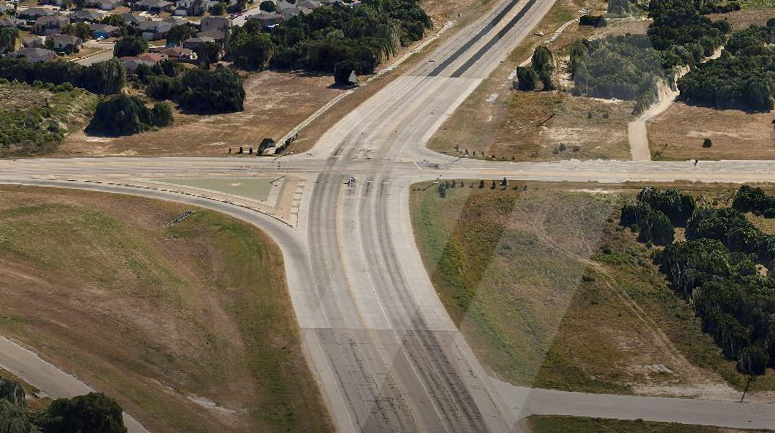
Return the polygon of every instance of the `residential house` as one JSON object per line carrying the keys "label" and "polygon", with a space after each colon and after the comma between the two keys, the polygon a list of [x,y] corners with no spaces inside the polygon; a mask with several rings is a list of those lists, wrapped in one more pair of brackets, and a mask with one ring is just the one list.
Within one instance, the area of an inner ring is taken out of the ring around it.
{"label": "residential house", "polygon": [[142,37],[147,40],[157,40],[166,38],[167,35],[170,29],[174,26],[170,23],[162,21],[146,21],[139,24],[138,28],[141,32]]}
{"label": "residential house", "polygon": [[24,48],[45,48],[45,41],[43,37],[37,36],[31,35],[33,36],[22,36],[22,44]]}
{"label": "residential house", "polygon": [[313,10],[312,9],[296,7],[296,6],[291,8],[287,8],[279,12],[281,16],[282,16],[284,20],[289,20],[295,16],[301,14],[301,13],[308,14]]}
{"label": "residential house", "polygon": [[34,33],[41,35],[47,35],[56,33],[60,33],[62,28],[70,24],[70,20],[66,17],[55,15],[49,16],[42,16],[35,21],[34,26]]}
{"label": "residential house", "polygon": [[205,43],[212,42],[216,42],[213,38],[205,36],[200,37],[198,36],[196,37],[187,39],[183,44],[183,47],[193,50],[196,50],[197,48]]}
{"label": "residential house", "polygon": [[134,10],[144,10],[150,12],[148,13],[157,14],[163,12],[172,12],[172,3],[164,0],[141,0],[133,3],[132,8]]}
{"label": "residential house", "polygon": [[257,14],[249,16],[247,20],[254,20],[259,22],[263,28],[270,28],[275,26],[280,23],[284,20],[282,16],[274,12],[262,12]]}
{"label": "residential house", "polygon": [[25,58],[32,63],[35,63],[47,61],[51,61],[57,57],[55,52],[47,49],[39,48],[23,48],[9,54],[10,56],[18,58]]}
{"label": "residential house", "polygon": [[50,9],[37,7],[34,7],[23,10],[17,11],[17,18],[30,22],[34,23],[37,19],[41,17],[55,15],[56,13],[55,11]]}
{"label": "residential house", "polygon": [[232,25],[231,19],[224,17],[213,16],[209,16],[204,18],[200,22],[200,28],[201,32],[206,32],[212,30],[219,30],[225,33],[229,32]]}
{"label": "residential house", "polygon": [[174,26],[187,25],[191,24],[191,22],[182,18],[173,16],[164,19],[163,21],[171,24]]}
{"label": "residential house", "polygon": [[192,49],[180,47],[172,47],[161,50],[160,52],[166,55],[171,59],[188,60],[197,60],[197,55]]}
{"label": "residential house", "polygon": [[142,59],[138,57],[121,57],[120,60],[122,64],[128,72],[135,72],[140,65],[145,65],[151,67],[155,65],[154,61],[146,60]]}
{"label": "residential house", "polygon": [[17,27],[24,22],[12,17],[0,17],[0,29],[5,28],[12,28]]}
{"label": "residential house", "polygon": [[65,0],[38,0],[38,4],[41,5],[50,5],[60,7],[67,3],[66,2]]}
{"label": "residential house", "polygon": [[189,5],[187,9],[187,14],[190,16],[202,16],[208,10],[208,5],[206,0],[192,0]]}
{"label": "residential house", "polygon": [[148,21],[148,18],[135,13],[124,13],[120,15],[124,20],[127,25],[131,25],[136,27],[140,24],[144,22]]}
{"label": "residential house", "polygon": [[107,39],[105,38],[120,36],[121,30],[118,26],[114,26],[103,24],[96,24],[92,23],[89,26],[92,36],[96,39]]}
{"label": "residential house", "polygon": [[72,53],[80,51],[82,47],[82,40],[76,36],[61,34],[54,34],[47,37],[47,41],[50,40],[52,41],[52,45],[54,50],[59,52]]}
{"label": "residential house", "polygon": [[207,31],[197,33],[197,37],[204,37],[212,39],[215,42],[221,45],[225,43],[227,37],[227,33],[217,29],[212,29]]}
{"label": "residential house", "polygon": [[100,21],[104,18],[105,14],[96,10],[88,9],[82,9],[80,10],[76,10],[70,13],[69,16],[71,22],[76,23],[91,22],[95,23]]}
{"label": "residential house", "polygon": [[13,14],[14,10],[14,8],[11,4],[0,3],[0,15],[9,14]]}
{"label": "residential house", "polygon": [[313,0],[303,0],[305,1],[298,2],[297,5],[300,8],[304,8],[308,9],[313,10],[319,6],[320,6],[320,2]]}
{"label": "residential house", "polygon": [[154,62],[152,63],[156,64],[163,61],[168,59],[168,55],[160,52],[154,53],[143,53],[137,56],[139,59]]}
{"label": "residential house", "polygon": [[91,3],[92,6],[104,11],[111,11],[115,9],[121,5],[121,0],[96,0]]}

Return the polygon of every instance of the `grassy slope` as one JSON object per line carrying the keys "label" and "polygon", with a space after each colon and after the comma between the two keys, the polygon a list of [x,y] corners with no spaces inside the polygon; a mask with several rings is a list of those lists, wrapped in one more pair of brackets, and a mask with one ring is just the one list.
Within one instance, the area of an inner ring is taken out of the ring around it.
{"label": "grassy slope", "polygon": [[[317,389],[304,360],[298,330],[286,289],[280,249],[260,230],[214,212],[202,210],[170,229],[165,223],[186,210],[184,206],[138,198],[62,190],[1,187],[0,194],[0,295],[4,300],[0,313],[0,332],[32,347],[44,357],[112,396],[155,432],[332,431]],[[207,409],[194,400],[211,400],[222,408]]]}
{"label": "grassy slope", "polygon": [[0,85],[0,99],[4,102],[0,108],[0,117],[3,121],[0,125],[0,157],[20,155],[39,155],[53,152],[68,133],[81,128],[88,122],[96,105],[97,96],[81,89],[75,89],[71,91],[53,93],[41,88],[18,83]]}
{"label": "grassy slope", "polygon": [[[681,387],[709,388],[726,382],[741,390],[746,379],[735,371],[734,364],[724,360],[710,338],[703,333],[689,306],[673,295],[648,257],[649,251],[635,240],[631,232],[618,230],[615,221],[620,201],[633,194],[634,189],[604,195],[531,184],[527,191],[511,186],[505,191],[467,187],[448,190],[448,198],[440,199],[434,189],[412,192],[413,225],[422,256],[445,306],[467,336],[478,356],[497,376],[512,383],[562,389],[614,393],[646,392],[678,395]],[[755,383],[755,390],[773,390],[772,373]],[[661,364],[672,370],[673,374],[656,372],[650,367]],[[602,244],[609,244],[613,251],[609,255],[599,252]]]}
{"label": "grassy slope", "polygon": [[[679,424],[637,421],[613,420],[575,417],[555,416],[531,416],[527,421],[533,433],[586,433],[590,432],[601,433],[618,433],[622,432],[633,433],[721,433],[738,431],[723,428],[703,426],[690,426]],[[764,432],[760,430],[745,430],[749,433]]]}

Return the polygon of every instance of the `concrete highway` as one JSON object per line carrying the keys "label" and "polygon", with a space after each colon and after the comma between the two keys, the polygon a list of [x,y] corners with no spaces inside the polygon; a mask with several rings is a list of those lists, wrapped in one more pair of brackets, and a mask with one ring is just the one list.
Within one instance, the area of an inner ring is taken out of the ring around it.
{"label": "concrete highway", "polygon": [[[0,161],[0,182],[88,189],[153,197],[216,209],[261,227],[279,243],[284,255],[288,285],[310,365],[318,379],[327,405],[339,432],[506,432],[518,430],[520,419],[529,414],[569,414],[632,419],[637,418],[741,428],[775,426],[775,406],[728,402],[603,396],[517,388],[489,377],[444,309],[423,266],[413,236],[408,207],[409,184],[439,178],[501,178],[555,181],[657,181],[682,180],[744,182],[772,181],[775,163],[738,161],[712,163],[576,161],[560,163],[500,163],[453,158],[428,151],[424,144],[443,122],[537,24],[552,5],[552,0],[502,0],[487,15],[449,37],[405,75],[397,78],[329,129],[309,154],[289,156],[277,162],[259,158],[152,158],[30,159]],[[312,187],[304,191],[297,225],[293,229],[271,218],[222,201],[159,190],[131,187],[138,180],[179,176],[246,175],[257,173],[288,173],[307,178]],[[22,377],[44,390],[53,383],[35,373]],[[359,178],[355,185],[344,185],[349,175]]]}

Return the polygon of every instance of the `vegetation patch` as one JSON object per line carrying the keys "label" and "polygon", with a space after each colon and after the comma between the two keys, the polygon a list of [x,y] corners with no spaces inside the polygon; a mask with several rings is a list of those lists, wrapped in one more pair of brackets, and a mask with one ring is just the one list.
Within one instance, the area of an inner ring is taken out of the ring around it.
{"label": "vegetation patch", "polygon": [[173,121],[172,109],[165,103],[156,103],[152,109],[147,108],[140,98],[119,94],[98,103],[96,112],[86,130],[89,134],[113,136],[131,135],[157,127],[163,127],[171,125]]}
{"label": "vegetation patch", "polygon": [[33,86],[5,81],[5,83],[0,82],[0,98],[3,102],[0,108],[0,118],[4,119],[0,124],[0,157],[42,155],[55,151],[66,135],[80,128],[86,123],[93,112],[97,99],[95,95],[81,89],[74,89],[68,84],[58,86],[48,85],[38,82]]}
{"label": "vegetation patch", "polygon": [[[559,189],[543,184],[518,185],[465,180],[448,182],[441,197],[439,187],[422,191],[425,186],[417,185],[411,199],[413,224],[421,255],[443,303],[485,365],[501,379],[517,384],[576,391],[738,399],[749,378],[737,370],[735,361],[726,359],[689,304],[675,294],[651,257],[653,247],[637,242],[634,234],[618,226],[619,209],[634,198],[637,191],[629,188],[594,191],[574,190],[573,184]],[[670,192],[643,198],[666,227],[685,218],[696,201]],[[768,373],[750,385],[754,393],[773,389],[773,374]],[[683,229],[673,231],[676,238],[683,236]],[[709,191],[692,191],[693,198]]]}
{"label": "vegetation patch", "polygon": [[267,236],[252,226],[207,210],[196,209],[196,213],[169,227],[168,223],[191,208],[147,199],[66,190],[2,187],[0,206],[0,254],[3,258],[0,287],[3,304],[0,315],[14,316],[15,320],[0,320],[0,333],[35,349],[42,357],[111,396],[153,432],[284,432],[288,431],[325,432],[333,430],[301,349],[301,339],[286,288],[280,250]]}

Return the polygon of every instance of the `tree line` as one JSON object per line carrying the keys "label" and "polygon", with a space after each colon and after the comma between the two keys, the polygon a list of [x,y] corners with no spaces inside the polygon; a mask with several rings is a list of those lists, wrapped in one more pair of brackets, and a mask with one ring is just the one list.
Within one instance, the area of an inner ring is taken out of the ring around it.
{"label": "tree line", "polygon": [[[738,369],[745,374],[762,375],[768,366],[775,368],[775,271],[775,235],[763,233],[747,219],[741,210],[770,209],[775,198],[766,195],[759,189],[741,187],[737,193],[732,208],[697,207],[693,198],[673,190],[661,191],[649,188],[642,191],[634,204],[624,205],[621,214],[621,224],[640,232],[638,240],[659,242],[668,246],[653,254],[654,261],[665,275],[676,294],[691,302],[703,325],[703,330],[711,335],[726,357],[737,362]],[[685,226],[685,242],[672,242],[672,232],[674,226]],[[769,268],[769,275],[760,275],[756,264]],[[657,219],[660,227],[654,234],[651,227]]]}
{"label": "tree line", "polygon": [[123,421],[122,410],[116,401],[101,393],[92,393],[67,399],[63,398],[54,400],[47,409],[40,411],[31,411],[27,405],[25,391],[18,382],[0,378],[0,432],[7,433],[71,433],[75,432],[126,433],[127,431]]}
{"label": "tree line", "polygon": [[270,67],[278,69],[298,69],[332,73],[338,68],[347,67],[359,74],[371,74],[383,60],[389,57],[401,46],[406,46],[422,38],[426,30],[432,26],[432,21],[416,0],[364,0],[361,6],[356,8],[340,4],[316,7],[310,14],[300,14],[268,30],[262,29],[259,23],[250,20],[244,27],[233,27],[227,46],[227,55],[238,67],[254,70]]}
{"label": "tree line", "polygon": [[0,61],[0,78],[32,84],[36,81],[57,85],[69,83],[76,87],[82,88],[96,94],[107,95],[118,93],[126,83],[126,70],[117,59],[113,59],[101,62],[88,66],[83,66],[72,62],[58,61],[32,63],[22,58],[2,57]]}
{"label": "tree line", "polygon": [[681,93],[681,99],[690,104],[722,108],[731,108],[749,111],[769,111],[775,108],[775,50],[770,45],[775,43],[775,20],[770,20],[767,27],[752,25],[747,29],[734,33],[727,43],[722,56],[699,65],[678,81],[678,87]]}

